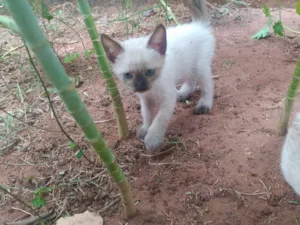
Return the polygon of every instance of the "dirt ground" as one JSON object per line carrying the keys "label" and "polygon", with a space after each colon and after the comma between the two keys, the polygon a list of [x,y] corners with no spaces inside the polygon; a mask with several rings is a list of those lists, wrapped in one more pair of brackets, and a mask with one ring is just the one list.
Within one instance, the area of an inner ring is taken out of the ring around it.
{"label": "dirt ground", "polygon": [[[117,157],[120,164],[132,184],[132,190],[140,214],[128,222],[124,218],[118,192],[114,183],[110,180],[97,156],[88,145],[80,130],[65,109],[55,93],[51,92],[52,101],[63,125],[67,131],[85,150],[85,154],[93,163],[87,162],[84,158],[78,161],[68,146],[69,142],[59,131],[41,87],[35,84],[29,69],[21,67],[26,62],[7,59],[0,63],[2,73],[0,97],[0,106],[10,112],[18,110],[16,115],[34,127],[18,123],[11,125],[11,134],[7,140],[0,139],[0,183],[9,187],[11,192],[17,195],[30,204],[34,189],[41,186],[55,187],[47,197],[48,202],[41,212],[54,208],[63,215],[78,213],[87,210],[99,212],[105,219],[105,224],[112,225],[186,225],[227,225],[297,225],[300,218],[300,199],[284,181],[280,171],[280,153],[284,138],[277,136],[276,130],[283,100],[300,52],[300,39],[288,30],[285,38],[272,36],[264,40],[254,40],[249,38],[267,23],[261,9],[239,8],[231,8],[229,15],[212,19],[217,44],[213,67],[213,73],[215,80],[215,101],[211,115],[193,115],[192,110],[201,93],[194,93],[188,103],[178,103],[170,124],[167,135],[171,143],[166,154],[150,157],[142,144],[135,137],[135,130],[141,122],[139,102],[136,97],[118,82],[122,95],[131,134],[126,140],[119,141],[110,98],[102,78],[97,71],[96,59],[81,59],[75,63],[64,65],[70,76],[79,76],[82,82],[78,90],[104,137]],[[6,194],[0,194],[0,222],[16,220],[28,215],[30,210]],[[101,24],[108,19],[100,16],[98,26],[108,34],[121,39],[126,39],[126,32],[122,24]],[[70,30],[64,34],[68,38],[62,48],[59,42],[54,43],[54,47],[62,57],[67,52],[80,51],[81,43],[70,43],[74,34]],[[300,21],[293,9],[285,8],[282,12],[282,18],[287,27],[300,31]],[[151,32],[157,22],[165,20],[157,14],[152,17],[142,17],[138,35]],[[173,10],[182,22],[189,20],[188,12],[180,7]],[[24,102],[20,104],[18,96],[13,98],[16,83],[24,89]],[[88,37],[83,31],[81,35],[85,46],[91,47]],[[5,30],[0,30],[8,43],[11,37]],[[296,100],[295,111],[300,111],[300,101]],[[2,122],[2,128],[8,129],[8,122]],[[255,1],[251,3],[259,5],[262,1]],[[26,177],[32,177],[29,182],[24,181]],[[291,1],[281,1],[288,6]],[[6,115],[1,111],[2,118]]]}

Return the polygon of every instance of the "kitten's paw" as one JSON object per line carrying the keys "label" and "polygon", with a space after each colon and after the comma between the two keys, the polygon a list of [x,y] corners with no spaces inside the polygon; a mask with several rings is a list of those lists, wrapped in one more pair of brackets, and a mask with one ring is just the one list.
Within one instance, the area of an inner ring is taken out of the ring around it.
{"label": "kitten's paw", "polygon": [[198,115],[203,114],[209,114],[211,111],[211,107],[203,105],[198,106],[198,104],[194,109],[194,114]]}
{"label": "kitten's paw", "polygon": [[213,103],[211,100],[203,98],[202,100],[201,98],[194,109],[194,114],[198,115],[201,114],[209,114],[211,111]]}
{"label": "kitten's paw", "polygon": [[147,130],[144,126],[140,126],[137,131],[136,134],[138,139],[139,137],[140,140],[144,140],[144,139],[147,134],[148,128]]}
{"label": "kitten's paw", "polygon": [[148,132],[146,136],[144,141],[146,149],[151,152],[154,152],[160,149],[161,145],[162,147],[164,137],[161,136],[155,133]]}

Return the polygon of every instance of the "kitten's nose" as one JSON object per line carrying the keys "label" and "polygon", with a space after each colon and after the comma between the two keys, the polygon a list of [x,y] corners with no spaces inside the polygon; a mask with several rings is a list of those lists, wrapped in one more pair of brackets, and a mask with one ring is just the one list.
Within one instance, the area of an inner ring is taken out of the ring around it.
{"label": "kitten's nose", "polygon": [[144,92],[144,91],[148,90],[148,81],[142,76],[136,76],[136,78],[134,82],[134,87],[136,92]]}

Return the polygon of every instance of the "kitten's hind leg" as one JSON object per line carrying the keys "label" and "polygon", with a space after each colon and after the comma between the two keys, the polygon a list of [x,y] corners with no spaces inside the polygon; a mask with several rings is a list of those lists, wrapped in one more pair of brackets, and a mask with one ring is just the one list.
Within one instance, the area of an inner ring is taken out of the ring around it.
{"label": "kitten's hind leg", "polygon": [[187,81],[179,88],[181,89],[177,90],[177,102],[182,102],[188,99],[189,98],[191,93],[192,93],[196,86],[196,82],[193,80],[189,80],[191,81]]}
{"label": "kitten's hind leg", "polygon": [[194,110],[194,114],[208,114],[211,110],[213,105],[214,87],[214,81],[213,81],[211,69],[210,64],[205,68],[203,68],[203,64],[200,72],[199,70],[199,84],[201,91],[201,96]]}

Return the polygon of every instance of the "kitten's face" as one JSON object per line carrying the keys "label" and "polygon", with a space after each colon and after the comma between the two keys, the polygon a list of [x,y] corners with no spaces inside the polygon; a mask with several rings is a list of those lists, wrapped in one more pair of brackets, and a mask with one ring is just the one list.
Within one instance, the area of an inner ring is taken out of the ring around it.
{"label": "kitten's face", "polygon": [[127,85],[132,91],[141,93],[149,90],[155,81],[159,78],[161,70],[163,66],[166,50],[166,31],[163,25],[158,25],[150,37],[144,37],[131,39],[121,43],[115,41],[103,34],[101,36],[101,40],[104,48],[109,59],[112,64],[112,68],[114,72],[123,83]]}

